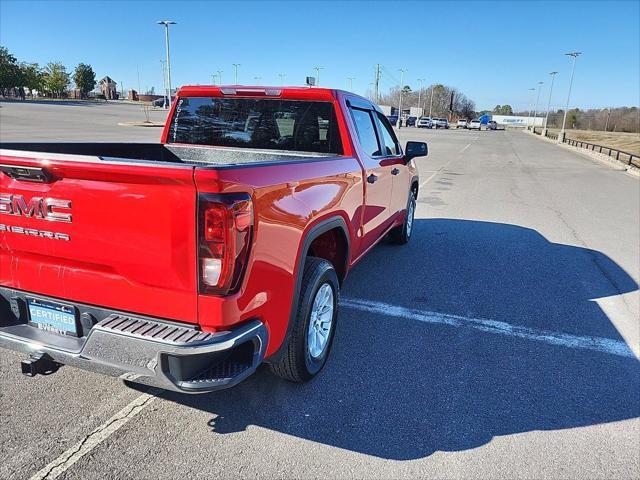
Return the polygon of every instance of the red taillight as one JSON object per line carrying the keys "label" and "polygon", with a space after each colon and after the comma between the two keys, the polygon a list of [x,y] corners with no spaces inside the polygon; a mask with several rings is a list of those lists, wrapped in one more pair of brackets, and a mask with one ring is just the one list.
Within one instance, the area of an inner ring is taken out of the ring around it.
{"label": "red taillight", "polygon": [[252,236],[253,224],[253,216],[251,200],[248,194],[201,194],[199,198],[199,253],[200,293],[227,294],[235,292],[238,288],[248,259]]}

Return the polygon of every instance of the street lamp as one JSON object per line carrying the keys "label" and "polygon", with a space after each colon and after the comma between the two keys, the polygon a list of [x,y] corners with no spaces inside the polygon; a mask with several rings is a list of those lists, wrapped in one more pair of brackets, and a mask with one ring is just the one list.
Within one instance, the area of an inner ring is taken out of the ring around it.
{"label": "street lamp", "polygon": [[280,79],[280,85],[282,86],[284,83],[283,79],[287,75],[283,73],[279,73],[278,76]]}
{"label": "street lamp", "polygon": [[[526,130],[528,130],[530,123],[531,116],[532,112],[532,103],[530,99],[529,102],[529,113],[528,117],[527,126]],[[535,91],[535,88],[529,88],[528,91]]]}
{"label": "street lamp", "polygon": [[167,89],[166,84],[166,61],[161,59],[160,62],[162,67],[163,79],[163,89],[165,93],[164,98],[163,104],[163,108],[167,109],[167,98],[166,93]]}
{"label": "street lamp", "polygon": [[176,22],[168,20],[164,20],[160,21],[157,21],[157,24],[164,25],[165,29],[165,37],[166,57],[167,71],[168,105],[170,109],[172,105],[171,94],[171,72],[170,59],[169,36],[169,25],[175,25]]}
{"label": "street lamp", "polygon": [[356,77],[347,77],[347,78],[349,82],[349,91],[352,91],[353,89],[353,79]]}
{"label": "street lamp", "polygon": [[565,126],[568,108],[569,108],[570,97],[571,93],[575,67],[577,57],[582,54],[580,52],[571,52],[564,55],[573,57],[572,68],[570,79],[570,83],[568,93],[566,107],[564,113],[562,126],[561,131],[558,137],[558,142],[562,142],[564,138],[565,132]]}
{"label": "street lamp", "polygon": [[544,82],[540,81],[541,82],[538,82],[538,90],[536,103],[534,113],[533,123],[532,128],[532,130],[535,134],[535,124],[537,116],[538,111],[537,111],[541,89],[541,87]]}
{"label": "street lamp", "polygon": [[259,86],[260,84],[261,77],[259,76],[255,76],[254,79],[256,81],[256,85]]}
{"label": "street lamp", "polygon": [[222,75],[223,71],[219,70],[217,70],[218,78],[220,86],[221,84],[222,86]]}
{"label": "street lamp", "polygon": [[324,69],[324,67],[316,66],[312,68],[316,71],[316,86],[319,86],[320,84],[320,70],[323,69]]}
{"label": "street lamp", "polygon": [[558,72],[554,71],[549,73],[551,77],[551,82],[549,95],[544,126],[544,129],[543,136],[544,134],[548,128],[548,122],[550,107],[550,103],[551,101],[554,82],[555,76]]}
{"label": "street lamp", "polygon": [[235,64],[232,64],[234,68],[234,84],[237,85],[238,83],[238,67],[242,64],[238,64],[234,63]]}

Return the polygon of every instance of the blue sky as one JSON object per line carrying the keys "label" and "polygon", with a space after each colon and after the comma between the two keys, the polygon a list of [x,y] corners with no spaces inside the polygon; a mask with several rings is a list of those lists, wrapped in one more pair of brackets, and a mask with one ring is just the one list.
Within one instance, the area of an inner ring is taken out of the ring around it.
{"label": "blue sky", "polygon": [[35,2],[0,0],[0,43],[21,60],[42,63],[58,59],[71,70],[79,62],[91,63],[99,78],[107,74],[128,88],[138,88],[137,68],[142,89],[152,86],[162,89],[161,61],[164,57],[164,31],[155,21],[166,17],[179,23],[171,29],[172,68],[173,84],[209,84],[214,71],[221,70],[224,84],[233,82],[233,63],[240,63],[238,83],[254,84],[256,75],[262,78],[261,84],[279,85],[278,73],[286,73],[285,84],[302,85],[305,75],[314,75],[313,66],[321,65],[321,85],[347,89],[349,76],[353,76],[353,91],[364,94],[373,80],[375,63],[384,65],[382,85],[385,89],[399,82],[399,68],[408,69],[403,82],[417,89],[418,79],[455,86],[476,102],[479,109],[507,103],[519,109],[527,109],[532,93],[526,90],[545,80],[541,97],[547,103],[549,72],[557,69],[552,105],[561,108],[566,100],[571,62],[562,53],[575,50],[584,52],[577,64],[571,105],[580,107],[637,106],[640,102],[640,2],[487,2],[223,2],[79,2],[63,1]]}

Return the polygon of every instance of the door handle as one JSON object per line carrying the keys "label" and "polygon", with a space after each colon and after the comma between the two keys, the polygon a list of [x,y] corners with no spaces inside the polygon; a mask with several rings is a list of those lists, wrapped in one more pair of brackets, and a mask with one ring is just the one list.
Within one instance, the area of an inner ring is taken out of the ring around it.
{"label": "door handle", "polygon": [[398,175],[400,172],[401,171],[397,168],[393,168],[395,169],[392,169],[391,174],[394,175]]}
{"label": "door handle", "polygon": [[370,174],[367,178],[367,182],[372,184],[376,182],[378,178],[376,175],[372,174]]}

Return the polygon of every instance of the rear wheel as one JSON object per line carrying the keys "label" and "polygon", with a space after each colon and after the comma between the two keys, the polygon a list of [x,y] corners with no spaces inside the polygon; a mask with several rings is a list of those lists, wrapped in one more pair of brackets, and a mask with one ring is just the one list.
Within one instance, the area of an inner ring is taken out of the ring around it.
{"label": "rear wheel", "polygon": [[410,190],[407,209],[404,221],[402,225],[393,229],[390,233],[390,237],[393,242],[400,245],[408,243],[411,237],[413,228],[416,203],[416,199],[413,191]]}
{"label": "rear wheel", "polygon": [[311,379],[324,367],[331,349],[336,325],[339,294],[339,285],[336,272],[331,263],[321,258],[309,257],[305,263],[302,282],[296,314],[292,331],[284,354],[279,362],[271,364],[272,371],[280,377],[293,382],[303,382]]}

